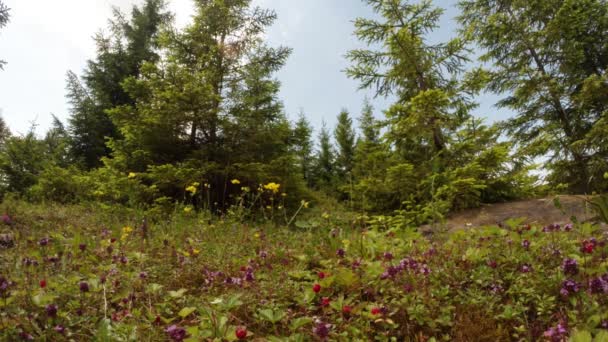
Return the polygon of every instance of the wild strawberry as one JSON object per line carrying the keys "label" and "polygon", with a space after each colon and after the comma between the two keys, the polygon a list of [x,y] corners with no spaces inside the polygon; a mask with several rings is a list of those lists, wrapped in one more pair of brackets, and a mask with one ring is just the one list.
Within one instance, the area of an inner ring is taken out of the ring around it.
{"label": "wild strawberry", "polygon": [[39,284],[41,288],[45,288],[47,285],[47,283],[45,279],[43,279],[39,281]]}
{"label": "wild strawberry", "polygon": [[329,305],[331,301],[331,299],[327,297],[323,297],[321,302],[321,306],[325,306],[324,307]]}
{"label": "wild strawberry", "polygon": [[314,284],[312,289],[314,289],[312,290],[316,293],[319,293],[321,290],[321,285],[319,284]]}
{"label": "wild strawberry", "polygon": [[371,309],[371,314],[373,315],[377,315],[381,313],[381,309],[377,307],[375,307]]}
{"label": "wild strawberry", "polygon": [[319,278],[320,279],[324,279],[326,276],[327,275],[323,272],[318,272],[318,274],[317,274]]}
{"label": "wild strawberry", "polygon": [[342,310],[343,314],[346,314],[347,315],[351,313],[352,309],[352,307],[348,305],[344,305],[346,306],[343,306]]}

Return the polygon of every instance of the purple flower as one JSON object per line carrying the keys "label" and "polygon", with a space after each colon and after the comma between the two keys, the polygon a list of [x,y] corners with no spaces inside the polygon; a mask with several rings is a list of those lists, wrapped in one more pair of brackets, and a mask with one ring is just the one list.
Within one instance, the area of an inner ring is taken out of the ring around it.
{"label": "purple flower", "polygon": [[561,287],[560,292],[563,296],[567,296],[571,294],[575,293],[579,291],[580,285],[576,282],[572,280],[568,279],[569,280],[565,280],[562,284],[562,289]]}
{"label": "purple flower", "polygon": [[392,260],[393,258],[393,254],[389,252],[385,252],[383,255],[384,259],[388,261]]}
{"label": "purple flower", "polygon": [[53,328],[54,330],[55,331],[60,334],[64,334],[65,330],[65,327],[62,325],[57,325]]}
{"label": "purple flower", "polygon": [[267,252],[265,251],[260,251],[259,253],[259,257],[265,259],[263,258],[267,258]]}
{"label": "purple flower", "polygon": [[573,228],[573,224],[571,223],[569,223],[564,226],[564,231],[568,232],[572,230]]}
{"label": "purple flower", "polygon": [[559,323],[556,327],[552,327],[548,329],[548,330],[544,332],[543,336],[547,338],[551,341],[558,342],[563,341],[566,336],[567,332],[567,330],[563,324]]}
{"label": "purple flower", "polygon": [[344,249],[341,248],[337,250],[336,255],[341,258],[345,257],[345,253],[346,253]]}
{"label": "purple flower", "polygon": [[6,225],[12,225],[13,222],[11,218],[11,217],[7,214],[6,213],[2,215],[2,222]]}
{"label": "purple flower", "polygon": [[325,323],[320,320],[317,319],[315,322],[315,326],[313,328],[313,333],[321,339],[324,340],[328,337],[330,331],[331,325]]}
{"label": "purple flower", "polygon": [[419,272],[424,275],[426,276],[430,274],[430,270],[428,266],[425,264],[423,264],[420,268]]}
{"label": "purple flower", "polygon": [[84,293],[84,292],[88,292],[89,290],[89,284],[87,282],[83,281],[79,283],[79,285],[80,291]]}
{"label": "purple flower", "polygon": [[57,305],[53,304],[50,304],[46,306],[46,312],[49,317],[56,317],[58,309]]}
{"label": "purple flower", "polygon": [[39,240],[39,245],[42,246],[47,246],[49,242],[49,239],[47,238],[41,238],[43,239]]}
{"label": "purple flower", "polygon": [[165,331],[173,341],[180,342],[184,340],[187,336],[187,333],[185,329],[176,325],[172,325],[165,329]]}
{"label": "purple flower", "polygon": [[530,241],[528,240],[523,240],[522,243],[522,247],[525,249],[529,249],[530,245]]}
{"label": "purple flower", "polygon": [[83,243],[79,244],[79,247],[80,251],[84,252],[86,249],[87,245]]}
{"label": "purple flower", "polygon": [[600,328],[605,329],[607,329],[608,331],[608,320],[603,320],[600,324]]}
{"label": "purple flower", "polygon": [[598,278],[594,278],[589,281],[589,289],[591,293],[595,294],[608,293],[608,281],[607,281],[601,277],[596,277]]}
{"label": "purple flower", "polygon": [[143,271],[141,273],[140,271],[139,278],[142,279],[146,279],[148,276],[147,272]]}
{"label": "purple flower", "polygon": [[521,266],[520,271],[523,273],[528,273],[532,271],[532,267],[528,264],[525,264]]}
{"label": "purple flower", "polygon": [[578,267],[577,262],[575,259],[567,258],[563,260],[561,267],[565,275],[574,275],[578,274]]}

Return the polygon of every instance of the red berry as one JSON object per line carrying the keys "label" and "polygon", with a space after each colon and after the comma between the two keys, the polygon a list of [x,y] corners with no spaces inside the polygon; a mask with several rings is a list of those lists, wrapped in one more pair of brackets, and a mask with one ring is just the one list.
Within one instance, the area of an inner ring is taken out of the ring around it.
{"label": "red berry", "polygon": [[328,306],[330,304],[331,300],[331,299],[327,297],[323,297],[321,303],[322,306]]}
{"label": "red berry", "polygon": [[352,310],[352,307],[348,305],[344,305],[346,306],[343,306],[342,311],[344,314],[350,314]]}
{"label": "red berry", "polygon": [[242,327],[238,327],[240,328],[237,328],[235,334],[237,338],[241,340],[246,338],[247,336],[247,332],[246,328]]}
{"label": "red berry", "polygon": [[314,284],[313,289],[313,290],[315,293],[319,293],[321,290],[321,285],[319,284]]}
{"label": "red berry", "polygon": [[111,238],[110,242],[111,240],[111,243],[115,243],[116,242],[116,238]]}
{"label": "red berry", "polygon": [[320,279],[324,279],[326,276],[327,275],[323,272],[318,272],[318,276]]}
{"label": "red berry", "polygon": [[595,245],[593,242],[589,241],[585,241],[583,244],[582,251],[589,254],[593,253],[593,252]]}
{"label": "red berry", "polygon": [[381,312],[380,308],[375,307],[371,309],[371,314],[373,315],[377,315],[381,313]]}
{"label": "red berry", "polygon": [[41,279],[43,280],[40,280],[39,284],[41,288],[45,288],[47,285],[47,283],[45,279]]}

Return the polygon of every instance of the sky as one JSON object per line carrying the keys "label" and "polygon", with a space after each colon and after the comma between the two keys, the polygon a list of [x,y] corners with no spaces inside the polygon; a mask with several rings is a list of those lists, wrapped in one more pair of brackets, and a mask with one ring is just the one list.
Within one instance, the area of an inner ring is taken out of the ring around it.
{"label": "sky", "polygon": [[[65,97],[65,76],[69,69],[80,75],[88,59],[95,58],[95,46],[92,38],[95,33],[107,28],[112,6],[117,6],[127,13],[138,0],[2,0],[11,10],[11,20],[5,28],[0,30],[0,59],[9,62],[0,73],[0,112],[14,134],[25,134],[34,123],[39,134],[45,132],[52,122],[52,114],[65,122],[69,115],[69,106]],[[267,33],[267,43],[272,46],[287,46],[294,49],[285,67],[275,75],[282,83],[280,98],[284,102],[286,114],[293,120],[302,109],[316,129],[325,121],[331,128],[335,123],[335,118],[342,108],[347,108],[354,118],[359,116],[365,96],[374,96],[371,92],[358,90],[358,81],[349,79],[343,71],[350,65],[344,55],[350,50],[362,46],[353,34],[353,20],[357,17],[374,15],[362,0],[253,0],[254,4],[277,11],[278,19]],[[446,9],[439,29],[433,33],[432,40],[443,40],[455,36],[457,27],[453,19],[457,15],[456,0],[436,0],[436,4]],[[474,113],[490,122],[506,118],[509,114],[493,107],[499,97],[484,94],[478,100],[480,106]],[[175,14],[178,27],[186,25],[193,14],[191,0],[170,0],[169,9]],[[390,104],[390,99],[371,98],[378,118]]]}

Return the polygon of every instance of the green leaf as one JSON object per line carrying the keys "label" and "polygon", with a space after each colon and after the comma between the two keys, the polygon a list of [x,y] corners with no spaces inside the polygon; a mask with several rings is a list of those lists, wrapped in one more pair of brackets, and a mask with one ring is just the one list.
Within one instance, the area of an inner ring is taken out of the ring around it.
{"label": "green leaf", "polygon": [[183,289],[183,288],[176,291],[169,291],[169,295],[173,298],[180,298],[184,296],[184,295],[187,291],[187,289]]}
{"label": "green leaf", "polygon": [[336,270],[335,277],[334,275],[336,284],[341,285],[347,287],[349,287],[356,283],[358,279],[356,275],[352,270],[348,269],[341,269],[337,271]]}
{"label": "green leaf", "polygon": [[312,318],[306,317],[301,317],[293,320],[290,325],[290,329],[293,331],[295,331],[300,328],[309,324],[313,322]]}
{"label": "green leaf", "polygon": [[591,333],[585,330],[581,330],[575,329],[570,338],[569,341],[574,342],[591,342],[593,341]]}
{"label": "green leaf", "polygon": [[194,307],[186,307],[181,310],[180,311],[178,314],[181,318],[184,318],[188,316],[193,313],[197,309]]}

